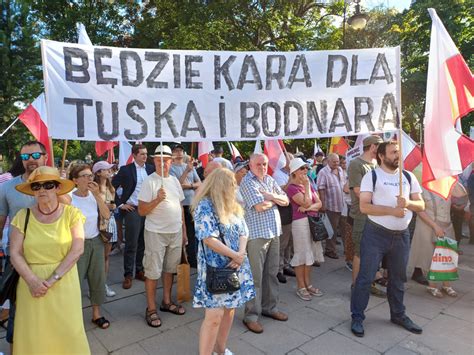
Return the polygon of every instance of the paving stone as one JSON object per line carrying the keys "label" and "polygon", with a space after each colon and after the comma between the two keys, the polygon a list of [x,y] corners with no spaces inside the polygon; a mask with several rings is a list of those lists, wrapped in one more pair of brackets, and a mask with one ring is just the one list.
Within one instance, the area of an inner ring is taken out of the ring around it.
{"label": "paving stone", "polygon": [[470,322],[474,321],[474,302],[465,302],[461,299],[453,305],[449,305],[442,313],[448,315]]}
{"label": "paving stone", "polygon": [[90,331],[86,333],[89,344],[91,354],[98,355],[107,355],[108,353],[107,349],[105,348],[99,340],[93,333],[93,332]]}
{"label": "paving stone", "polygon": [[167,355],[176,354],[191,355],[198,354],[199,339],[198,335],[193,332],[186,325],[172,330],[164,332],[139,342],[140,346],[147,352],[150,354],[160,354]]}
{"label": "paving stone", "polygon": [[410,294],[405,294],[404,301],[406,308],[407,314],[416,314],[425,318],[433,319],[439,315],[448,305],[439,302],[427,293],[422,296],[418,296]]}
{"label": "paving stone", "polygon": [[309,355],[322,355],[345,354],[358,355],[356,354],[366,355],[379,354],[378,352],[345,336],[342,336],[336,332],[332,331],[328,331],[328,332],[310,341],[299,347],[300,350]]}
{"label": "paving stone", "polygon": [[311,338],[288,327],[286,322],[272,321],[264,325],[264,332],[261,334],[256,334],[249,331],[241,335],[239,338],[250,344],[251,344],[263,352],[271,355],[285,354],[289,351],[296,348],[310,340]]}
{"label": "paving stone", "polygon": [[137,315],[142,315],[144,318],[146,306],[146,297],[142,294],[131,296],[115,300],[117,301],[107,303],[102,306],[102,308],[114,317],[114,320],[122,320],[126,319],[130,316]]}
{"label": "paving stone", "polygon": [[117,350],[112,352],[111,354],[116,355],[131,355],[129,354],[138,355],[145,355],[156,354],[154,353],[150,353],[146,352],[144,348],[139,345],[141,344],[135,343]]}
{"label": "paving stone", "polygon": [[[349,320],[333,329],[335,331],[360,343],[380,352],[385,352],[403,340],[411,334],[404,329],[390,322],[390,317],[388,304],[386,303],[366,312],[366,318],[364,322],[365,336],[362,338],[356,338],[352,333],[350,328],[351,321]],[[410,315],[410,318],[416,323],[422,326],[428,322],[428,319],[426,319]]]}
{"label": "paving stone", "polygon": [[304,307],[299,309],[292,313],[287,322],[286,321],[287,326],[299,332],[307,335],[313,338],[328,331],[331,328],[337,326],[340,322],[340,320],[331,317],[323,313],[308,307]]}
{"label": "paving stone", "polygon": [[100,339],[101,343],[105,346],[108,351],[113,351],[161,333],[161,328],[154,328],[147,326],[143,317],[141,317],[134,315],[118,321],[114,323],[107,330],[97,329],[92,330],[92,331],[96,337]]}
{"label": "paving stone", "polygon": [[237,355],[243,354],[247,355],[261,355],[266,354],[243,340],[236,337],[231,337],[228,339],[227,348],[232,352]]}
{"label": "paving stone", "polygon": [[398,346],[395,346],[383,354],[386,355],[412,355],[419,354],[419,352],[412,351],[407,348],[403,347],[396,345]]}
{"label": "paving stone", "polygon": [[306,355],[306,353],[305,353],[299,349],[295,349],[287,353],[287,355]]}

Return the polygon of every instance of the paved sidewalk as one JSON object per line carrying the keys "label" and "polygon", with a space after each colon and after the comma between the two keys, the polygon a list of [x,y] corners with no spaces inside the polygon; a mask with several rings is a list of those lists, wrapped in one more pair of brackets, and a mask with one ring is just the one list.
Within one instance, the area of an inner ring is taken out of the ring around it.
{"label": "paved sidewalk", "polygon": [[[238,311],[227,346],[236,354],[289,354],[293,355],[308,354],[474,354],[474,245],[464,245],[459,267],[460,280],[452,284],[459,293],[459,298],[435,299],[426,292],[424,287],[411,281],[407,283],[405,302],[408,315],[423,328],[423,335],[414,335],[389,322],[389,310],[387,300],[371,297],[365,323],[365,338],[355,338],[350,331],[350,320],[349,305],[351,274],[345,267],[343,259],[335,260],[328,259],[320,268],[314,268],[313,278],[314,284],[325,292],[324,296],[308,302],[300,300],[295,294],[296,286],[294,278],[288,278],[289,283],[280,286],[281,309],[289,314],[288,322],[279,322],[263,318],[264,333],[259,335],[249,332],[242,323],[243,311]],[[144,321],[146,304],[143,282],[134,280],[131,290],[121,289],[122,273],[122,255],[111,256],[110,286],[118,293],[103,306],[104,316],[112,322],[108,330],[97,329],[91,322],[91,310],[88,299],[84,297],[84,320],[92,354],[131,354],[135,355],[168,354],[197,354],[199,329],[203,316],[203,310],[192,308],[191,304],[186,304],[187,312],[184,316],[176,316],[165,313],[160,314],[163,324],[160,328],[149,328]],[[0,350],[8,354],[8,346],[4,339],[6,333],[2,330],[0,334]],[[161,288],[157,293],[158,302],[161,302]]]}

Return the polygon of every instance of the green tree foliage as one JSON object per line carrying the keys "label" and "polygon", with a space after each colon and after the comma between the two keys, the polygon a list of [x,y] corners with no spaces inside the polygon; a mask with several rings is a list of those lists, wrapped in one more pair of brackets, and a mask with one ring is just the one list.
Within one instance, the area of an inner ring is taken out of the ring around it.
{"label": "green tree foliage", "polygon": [[[22,2],[4,0],[1,4],[0,35],[0,67],[2,72],[0,82],[0,131],[4,130],[18,115],[40,92],[42,75],[41,66],[41,58],[38,39],[38,27],[31,15],[27,6]],[[0,139],[0,150],[6,160],[13,160],[19,147],[17,143],[31,139],[25,127],[20,124],[15,124],[7,134]]]}

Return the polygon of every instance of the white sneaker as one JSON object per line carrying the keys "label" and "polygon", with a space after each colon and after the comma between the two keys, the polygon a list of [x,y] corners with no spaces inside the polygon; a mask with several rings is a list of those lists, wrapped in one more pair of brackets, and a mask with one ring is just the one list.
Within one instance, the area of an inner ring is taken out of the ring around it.
{"label": "white sneaker", "polygon": [[105,285],[106,295],[108,297],[114,297],[116,294],[115,290],[114,292],[111,288],[109,288],[107,284]]}

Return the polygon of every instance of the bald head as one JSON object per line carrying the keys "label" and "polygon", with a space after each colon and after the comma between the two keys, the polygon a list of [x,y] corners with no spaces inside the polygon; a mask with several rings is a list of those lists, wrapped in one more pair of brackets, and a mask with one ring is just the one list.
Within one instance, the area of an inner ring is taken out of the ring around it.
{"label": "bald head", "polygon": [[204,174],[203,172],[204,177],[207,177],[210,173],[216,169],[221,168],[223,167],[221,163],[214,161],[210,161],[206,166],[205,170],[204,168]]}

